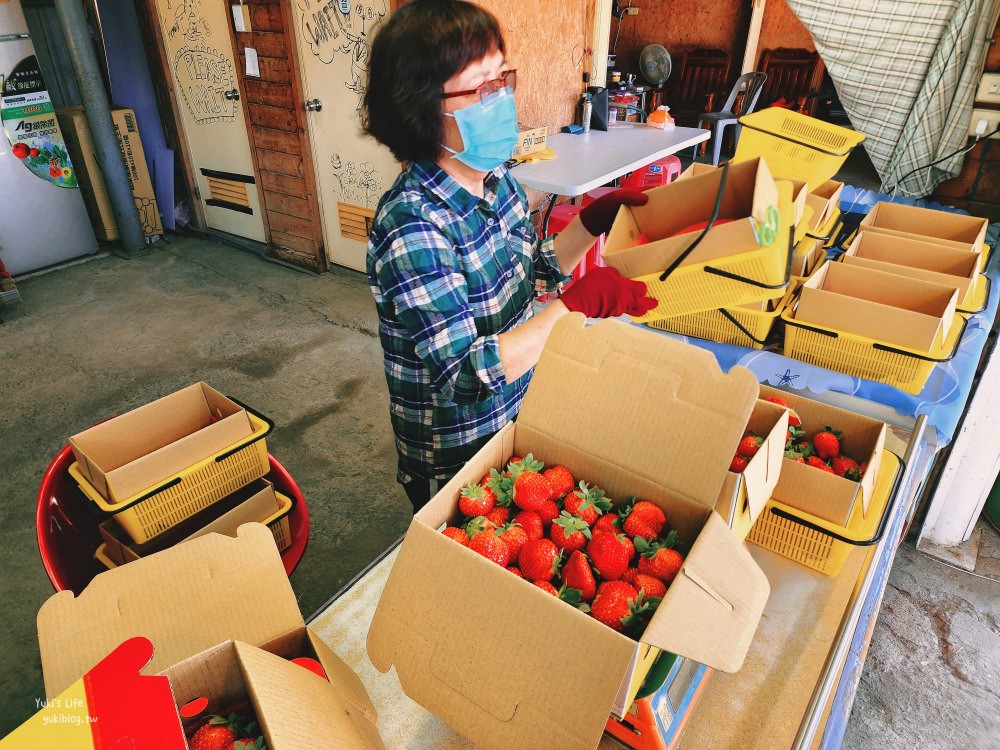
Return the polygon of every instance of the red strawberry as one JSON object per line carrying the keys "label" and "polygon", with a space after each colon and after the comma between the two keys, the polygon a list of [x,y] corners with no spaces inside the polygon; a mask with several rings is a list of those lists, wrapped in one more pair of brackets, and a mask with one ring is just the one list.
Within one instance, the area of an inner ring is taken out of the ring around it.
{"label": "red strawberry", "polygon": [[513,499],[515,504],[523,510],[539,510],[543,503],[552,498],[552,490],[547,480],[540,474],[534,471],[525,471],[518,475],[514,481],[513,490]]}
{"label": "red strawberry", "polygon": [[818,432],[813,436],[812,443],[816,453],[821,458],[828,459],[840,455],[840,440],[842,433],[827,425],[823,431]]}
{"label": "red strawberry", "polygon": [[591,535],[590,527],[582,518],[572,515],[566,511],[562,511],[559,517],[554,520],[550,532],[551,539],[561,550],[569,552],[579,550],[586,546],[587,542]]}
{"label": "red strawberry", "polygon": [[235,741],[232,746],[233,750],[267,750],[267,745],[262,735],[255,740],[251,738],[243,738]]}
{"label": "red strawberry", "polygon": [[597,572],[607,581],[620,579],[628,567],[633,553],[633,545],[624,534],[599,533],[592,538],[587,547],[588,556]]}
{"label": "red strawberry", "polygon": [[825,471],[829,473],[834,473],[832,468],[830,468],[823,459],[817,456],[810,456],[805,459],[805,463],[809,466]]}
{"label": "red strawberry", "polygon": [[860,480],[860,468],[856,461],[846,456],[840,455],[832,459],[831,464],[833,472],[839,476],[847,478],[856,481]]}
{"label": "red strawberry", "polygon": [[492,530],[486,530],[475,535],[469,542],[469,548],[481,555],[503,567],[507,567],[510,560],[511,552],[506,542],[502,539]]}
{"label": "red strawberry", "polygon": [[664,540],[660,542],[650,543],[641,538],[636,540],[636,547],[640,554],[638,565],[639,572],[659,579],[667,585],[675,578],[683,563],[683,558],[678,551],[672,548],[677,538],[676,532],[671,531]]}
{"label": "red strawberry", "polygon": [[650,501],[638,500],[632,505],[622,524],[624,531],[632,537],[641,536],[651,541],[659,536],[667,520],[663,511]]}
{"label": "red strawberry", "polygon": [[508,471],[512,465],[521,463],[524,459],[519,456],[514,455],[509,458],[507,464]]}
{"label": "red strawberry", "polygon": [[523,578],[524,577],[519,568],[513,566],[509,566],[505,569],[515,575],[519,578]]}
{"label": "red strawberry", "polygon": [[729,471],[735,473],[742,473],[747,467],[749,463],[748,459],[739,455],[734,455],[729,468]]}
{"label": "red strawberry", "polygon": [[591,607],[591,614],[599,621],[618,631],[638,636],[643,631],[651,615],[660,602],[659,598],[646,596],[624,581],[609,581],[601,584]]}
{"label": "red strawberry", "polygon": [[772,396],[764,399],[769,402],[774,403],[786,408],[790,410],[789,419],[789,426],[801,426],[801,421],[791,404],[782,398]]}
{"label": "red strawberry", "polygon": [[474,538],[479,532],[490,530],[496,530],[496,525],[484,516],[478,516],[467,520],[463,527],[469,538]]}
{"label": "red strawberry", "polygon": [[629,567],[622,576],[620,580],[625,581],[630,584],[637,589],[636,583],[639,573],[638,568],[633,567]]}
{"label": "red strawberry", "polygon": [[812,447],[805,439],[805,432],[800,426],[790,426],[786,431],[785,451],[795,450],[800,453],[812,451]]}
{"label": "red strawberry", "polygon": [[642,573],[637,573],[635,577],[634,587],[641,592],[645,592],[646,597],[657,597],[662,598],[666,593],[666,586],[663,581],[655,577]]}
{"label": "red strawberry", "polygon": [[236,715],[232,713],[231,717],[214,716],[210,717],[209,721],[198,729],[191,738],[189,744],[189,750],[230,750],[236,738],[237,732]]}
{"label": "red strawberry", "polygon": [[749,459],[756,455],[763,440],[753,433],[747,433],[742,439],[737,447],[736,454]]}
{"label": "red strawberry", "polygon": [[467,547],[470,539],[466,531],[460,527],[449,526],[444,529],[442,533],[457,542]]}
{"label": "red strawberry", "polygon": [[587,559],[583,552],[577,550],[572,553],[569,559],[562,569],[561,573],[563,584],[580,592],[581,599],[588,602],[592,600],[596,593],[596,583],[593,572]]}
{"label": "red strawberry", "polygon": [[543,523],[538,513],[533,511],[521,511],[513,517],[512,522],[517,524],[524,528],[529,539],[541,539],[544,535]]}
{"label": "red strawberry", "polygon": [[543,580],[550,582],[557,572],[559,567],[560,556],[557,546],[549,539],[542,538],[528,541],[522,546],[519,557],[519,566],[524,577],[533,581]]}
{"label": "red strawberry", "polygon": [[496,495],[492,489],[471,482],[462,488],[459,499],[459,508],[464,515],[469,517],[484,516],[496,506]]}
{"label": "red strawberry", "polygon": [[542,580],[532,582],[535,586],[552,595],[558,597],[558,591],[550,582]]}
{"label": "red strawberry", "polygon": [[792,460],[799,463],[803,464],[807,463],[806,459],[801,456],[797,456],[792,459]]}
{"label": "red strawberry", "polygon": [[564,509],[572,514],[579,516],[590,526],[595,523],[600,515],[611,509],[611,502],[605,496],[603,491],[595,487],[588,487],[585,482],[581,481],[578,489],[567,495],[564,501]]}
{"label": "red strawberry", "polygon": [[620,528],[621,520],[619,515],[612,513],[606,513],[598,518],[597,522],[592,527],[592,534],[609,532],[614,533],[620,533],[622,529]]}
{"label": "red strawberry", "polygon": [[503,525],[500,529],[500,537],[507,545],[510,551],[509,562],[512,564],[517,562],[521,548],[528,539],[527,531],[522,527],[514,523]]}
{"label": "red strawberry", "polygon": [[544,528],[549,529],[554,519],[558,517],[560,513],[560,508],[556,501],[551,499],[542,503],[540,507],[536,511],[540,517]]}
{"label": "red strawberry", "polygon": [[486,514],[486,519],[498,527],[507,524],[510,518],[510,511],[509,507],[496,506]]}
{"label": "red strawberry", "polygon": [[509,507],[512,503],[513,481],[506,472],[501,472],[496,469],[491,469],[490,476],[486,482],[486,486],[493,491],[496,498],[496,505],[502,507]]}
{"label": "red strawberry", "polygon": [[567,467],[558,464],[542,472],[543,476],[547,479],[552,489],[553,497],[562,497],[575,488],[575,481],[571,473]]}

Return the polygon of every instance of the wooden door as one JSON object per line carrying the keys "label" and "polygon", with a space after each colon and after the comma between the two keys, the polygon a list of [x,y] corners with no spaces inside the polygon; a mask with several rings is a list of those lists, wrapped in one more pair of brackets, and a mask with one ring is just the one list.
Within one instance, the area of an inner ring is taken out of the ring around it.
{"label": "wooden door", "polygon": [[243,100],[248,114],[250,139],[257,172],[271,252],[286,261],[315,270],[326,270],[327,262],[309,138],[306,133],[305,98],[302,93],[297,63],[297,52],[291,34],[291,8],[287,0],[241,0],[249,12],[249,31],[239,31],[234,18],[230,18]]}
{"label": "wooden door", "polygon": [[399,165],[388,150],[373,140],[361,135],[359,113],[364,90],[370,41],[390,11],[389,0],[287,0],[291,5],[305,99],[314,103],[307,115],[319,200],[323,213],[323,226],[327,256],[331,262],[364,272],[370,222],[379,198],[392,184],[399,171]]}
{"label": "wooden door", "polygon": [[230,34],[229,4],[218,0],[152,0],[168,76],[173,81],[176,107],[188,149],[196,188],[195,199],[200,201],[208,227],[262,242],[266,241],[265,227],[254,172],[254,165],[240,93]]}

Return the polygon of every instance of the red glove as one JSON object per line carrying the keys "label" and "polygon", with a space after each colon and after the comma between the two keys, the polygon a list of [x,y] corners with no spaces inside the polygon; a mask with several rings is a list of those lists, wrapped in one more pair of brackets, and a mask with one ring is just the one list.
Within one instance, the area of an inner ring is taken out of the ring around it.
{"label": "red glove", "polygon": [[648,201],[648,197],[640,191],[624,189],[619,189],[604,195],[582,209],[579,215],[581,222],[591,235],[596,236],[607,233],[611,229],[620,205],[637,206],[645,205]]}
{"label": "red glove", "polygon": [[590,270],[580,279],[574,282],[570,288],[563,292],[560,298],[570,311],[579,312],[590,318],[603,318],[616,317],[624,314],[639,317],[657,307],[658,301],[647,296],[647,288],[645,283],[624,278],[614,269],[606,267],[599,267]]}

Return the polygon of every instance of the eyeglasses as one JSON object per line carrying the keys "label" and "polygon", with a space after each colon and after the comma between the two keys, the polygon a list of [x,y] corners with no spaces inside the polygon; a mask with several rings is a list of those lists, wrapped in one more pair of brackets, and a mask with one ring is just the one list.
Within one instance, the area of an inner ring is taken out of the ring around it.
{"label": "eyeglasses", "polygon": [[478,94],[481,102],[486,102],[501,90],[507,87],[512,94],[516,88],[516,69],[511,69],[501,73],[499,77],[485,82],[475,89],[451,92],[445,92],[441,94],[441,98],[445,99]]}

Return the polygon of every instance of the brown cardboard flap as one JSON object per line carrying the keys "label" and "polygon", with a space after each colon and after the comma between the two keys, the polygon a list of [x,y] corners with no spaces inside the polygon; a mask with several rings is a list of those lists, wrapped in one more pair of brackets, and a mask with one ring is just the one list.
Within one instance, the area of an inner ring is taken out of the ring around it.
{"label": "brown cardboard flap", "polygon": [[[734,448],[741,437],[756,398],[758,383],[750,371],[737,366],[724,375],[711,353],[618,321],[603,321],[585,328],[583,315],[575,314],[561,318],[548,338],[518,418],[518,425],[550,436],[592,456],[614,460],[621,468],[670,489],[677,496],[695,500],[708,509],[714,507]],[[572,397],[567,394],[566,383],[573,383]]]}
{"label": "brown cardboard flap", "polygon": [[973,251],[977,250],[985,238],[988,221],[982,218],[932,209],[885,202],[876,203],[860,224],[860,231],[874,229],[885,232],[893,232],[905,235],[928,237],[970,245]]}
{"label": "brown cardboard flap", "polygon": [[743,474],[750,511],[753,517],[758,516],[769,500],[772,492],[778,481],[781,470],[788,424],[788,409],[775,404],[758,399],[746,429],[765,439],[758,452],[748,464]]}
{"label": "brown cardboard flap", "polygon": [[382,750],[384,745],[375,727],[364,714],[348,702],[343,701],[330,683],[306,669],[253,646],[236,641],[234,647],[251,701],[255,706],[269,746],[275,750],[298,750],[308,748],[333,748]]}
{"label": "brown cardboard flap", "polygon": [[740,670],[770,592],[768,580],[741,543],[732,534],[721,518],[712,513],[686,559],[681,571],[672,583],[642,637],[641,641],[666,651],[688,656],[715,669],[731,673]]}
{"label": "brown cardboard flap", "polygon": [[325,671],[330,682],[374,723],[377,719],[377,711],[363,683],[357,673],[326,644],[317,634],[307,627],[306,636],[312,648]]}
{"label": "brown cardboard flap", "polygon": [[304,624],[270,530],[258,523],[241,526],[235,539],[213,533],[98,575],[77,598],[69,591],[58,592],[42,605],[37,620],[46,695],[57,696],[119,643],[137,634],[151,639],[156,650],[150,671],[158,671],[222,641],[234,638],[261,644]]}
{"label": "brown cardboard flap", "polygon": [[[374,666],[383,673],[395,666],[404,693],[485,749],[498,750],[549,748],[592,750],[602,730],[636,643],[504,570],[414,518],[390,574],[367,636],[367,652]],[[558,634],[572,632],[575,644],[586,649],[581,659],[568,655]]]}

